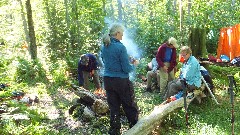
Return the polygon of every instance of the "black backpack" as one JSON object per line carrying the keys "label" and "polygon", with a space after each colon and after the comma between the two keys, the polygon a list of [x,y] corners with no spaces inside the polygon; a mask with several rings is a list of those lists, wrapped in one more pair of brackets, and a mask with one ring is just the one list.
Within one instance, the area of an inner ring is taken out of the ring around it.
{"label": "black backpack", "polygon": [[[214,86],[213,83],[212,78],[207,70],[202,66],[201,66],[200,70],[201,74],[206,82],[209,88],[210,88],[212,92],[213,94],[213,90]],[[206,87],[204,91],[207,92],[208,91]]]}

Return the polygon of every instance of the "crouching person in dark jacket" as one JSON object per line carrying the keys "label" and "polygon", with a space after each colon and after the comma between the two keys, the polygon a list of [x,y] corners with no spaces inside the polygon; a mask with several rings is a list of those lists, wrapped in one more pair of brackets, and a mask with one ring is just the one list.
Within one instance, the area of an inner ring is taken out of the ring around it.
{"label": "crouching person in dark jacket", "polygon": [[93,79],[93,83],[95,84],[96,89],[100,89],[101,88],[99,79],[98,68],[99,64],[95,55],[88,53],[81,56],[79,61],[78,64],[78,77],[79,85],[84,87],[85,89],[89,90],[89,86],[90,82],[89,80],[92,76]]}

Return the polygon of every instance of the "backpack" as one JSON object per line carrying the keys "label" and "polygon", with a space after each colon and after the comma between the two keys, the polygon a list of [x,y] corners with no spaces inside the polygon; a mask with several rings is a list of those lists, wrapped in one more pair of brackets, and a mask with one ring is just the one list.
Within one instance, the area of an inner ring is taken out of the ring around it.
{"label": "backpack", "polygon": [[[213,89],[214,87],[212,79],[208,71],[202,66],[200,66],[200,70],[201,74],[206,82],[207,82],[208,87],[209,87],[213,94]],[[205,91],[207,91],[207,88],[205,88]]]}
{"label": "backpack", "polygon": [[237,66],[240,66],[240,56],[236,57],[230,62],[230,63]]}

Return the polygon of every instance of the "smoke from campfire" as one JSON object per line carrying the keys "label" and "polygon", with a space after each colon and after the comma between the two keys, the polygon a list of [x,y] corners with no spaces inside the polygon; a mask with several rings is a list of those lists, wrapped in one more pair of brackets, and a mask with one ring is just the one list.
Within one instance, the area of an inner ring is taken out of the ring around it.
{"label": "smoke from campfire", "polygon": [[[128,33],[130,33],[126,28],[123,35],[123,38],[121,42],[125,45],[126,49],[127,49],[128,55],[134,59],[140,60],[141,54],[142,51],[138,48],[138,45],[134,42],[133,38],[132,38],[128,35],[131,35]],[[136,75],[136,71],[134,71],[129,74],[130,76],[130,80],[132,81],[134,80]]]}

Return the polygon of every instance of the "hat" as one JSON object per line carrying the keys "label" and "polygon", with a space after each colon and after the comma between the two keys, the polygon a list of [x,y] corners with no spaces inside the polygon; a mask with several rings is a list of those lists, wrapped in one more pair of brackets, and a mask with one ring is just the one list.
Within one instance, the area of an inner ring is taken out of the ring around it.
{"label": "hat", "polygon": [[179,47],[177,43],[177,40],[174,38],[172,37],[168,39],[168,43],[171,44],[176,48],[178,48]]}
{"label": "hat", "polygon": [[88,56],[84,55],[83,55],[80,57],[81,65],[87,65],[89,61],[89,60]]}

